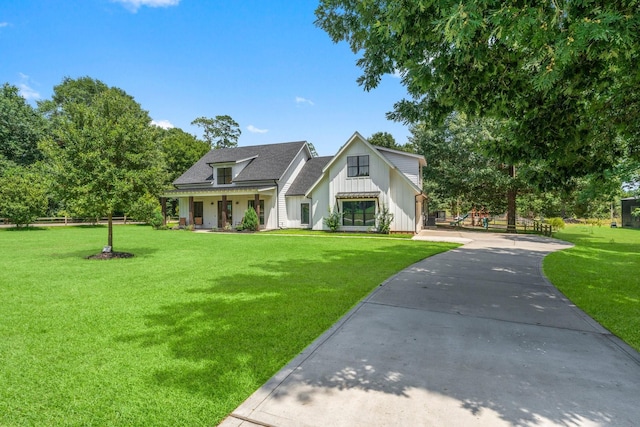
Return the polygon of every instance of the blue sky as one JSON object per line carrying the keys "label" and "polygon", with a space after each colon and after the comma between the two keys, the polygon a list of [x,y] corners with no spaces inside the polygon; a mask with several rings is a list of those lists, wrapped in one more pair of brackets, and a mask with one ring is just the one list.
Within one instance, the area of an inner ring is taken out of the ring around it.
{"label": "blue sky", "polygon": [[355,65],[357,58],[344,43],[334,44],[325,32],[314,26],[316,0],[116,0],[0,0],[0,83],[8,82],[21,88],[21,92],[31,103],[51,97],[53,86],[59,84],[65,76],[73,78],[88,76],[121,88],[134,97],[157,123],[167,123],[199,136],[201,132],[189,123],[198,116],[229,115],[238,122],[242,131],[239,146],[305,140],[313,143],[320,155],[332,155],[356,130],[366,137],[378,131],[390,132],[400,144],[405,143],[409,134],[407,126],[386,120],[385,115],[406,93],[398,78],[387,75],[377,89],[367,92],[355,82],[362,71]]}

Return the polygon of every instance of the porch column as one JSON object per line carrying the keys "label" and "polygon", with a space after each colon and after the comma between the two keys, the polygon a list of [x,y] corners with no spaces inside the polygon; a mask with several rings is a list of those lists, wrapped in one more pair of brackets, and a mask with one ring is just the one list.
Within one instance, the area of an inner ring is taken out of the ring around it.
{"label": "porch column", "polygon": [[167,210],[167,200],[164,196],[160,198],[161,206],[163,221],[163,226],[166,226],[167,220],[166,222]]}
{"label": "porch column", "polygon": [[259,225],[260,217],[260,207],[259,198],[260,196],[257,192],[254,197],[254,203],[255,209],[258,219],[258,230],[260,227],[260,223]]}
{"label": "porch column", "polygon": [[189,199],[189,211],[188,224],[186,225],[193,225],[194,223],[194,201],[193,196],[190,196]]}
{"label": "porch column", "polygon": [[227,197],[226,195],[222,195],[222,228],[225,228],[227,223],[227,218],[228,214],[227,207]]}

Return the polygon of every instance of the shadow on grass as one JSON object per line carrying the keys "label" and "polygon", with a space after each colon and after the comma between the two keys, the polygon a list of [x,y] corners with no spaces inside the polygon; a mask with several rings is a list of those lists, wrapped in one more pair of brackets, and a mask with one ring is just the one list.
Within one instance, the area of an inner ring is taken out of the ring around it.
{"label": "shadow on grass", "polygon": [[3,230],[9,232],[19,232],[38,231],[49,231],[47,230],[49,229],[44,226],[35,226],[17,227],[13,226],[15,227],[4,227],[0,228],[0,230]]}
{"label": "shadow on grass", "polygon": [[[166,305],[146,316],[147,331],[136,334],[124,334],[117,340],[147,347],[166,347],[172,357],[171,363],[157,369],[149,380],[157,384],[228,402],[229,412],[233,409],[394,271],[384,266],[398,257],[415,257],[413,246],[393,246],[380,250],[325,250],[323,260],[252,261],[245,272],[221,276],[203,274],[203,286],[181,290],[192,297],[192,301]],[[432,376],[423,361],[418,363],[424,371],[417,372],[411,363],[405,363],[406,336],[394,327],[380,335],[370,338],[383,347],[370,353],[356,354],[357,346],[342,342],[327,372],[320,377],[306,376],[304,370],[296,374],[297,383],[279,386],[277,400],[290,394],[301,404],[308,404],[331,390],[357,389],[409,398],[415,388],[457,400],[459,406],[474,416],[488,410],[496,412],[501,419],[516,425],[538,425],[543,417],[561,425],[578,424],[585,420],[603,423],[616,418],[619,407],[608,409],[605,404],[592,406],[600,390],[587,390],[589,405],[569,392],[573,382],[562,383],[561,390],[549,389],[533,391],[526,381],[543,383],[552,377],[555,367],[545,365],[545,357],[530,351],[525,362],[534,364],[545,378],[539,381],[527,377],[516,359],[503,358],[519,376],[508,384],[514,394],[499,392],[495,372],[479,363],[476,379],[487,387],[468,387],[463,380],[474,359],[463,352],[455,351],[443,359],[448,372],[464,371],[430,383],[424,378]],[[482,251],[458,250],[422,263],[415,270],[423,281],[445,261],[455,268],[455,253],[469,275],[480,268],[501,270],[505,277],[517,271],[542,279],[538,271],[542,255],[538,252],[499,248],[492,248]],[[438,354],[449,340],[445,325],[432,325],[427,322],[415,338],[432,342],[432,354]],[[492,349],[495,341],[500,339],[500,331],[485,330],[478,326],[468,338],[480,336],[474,343]],[[535,326],[528,325],[519,346],[528,345]],[[590,355],[581,352],[571,356],[588,366]],[[565,365],[565,354],[561,351],[550,359]],[[390,366],[384,357],[395,357],[398,361]],[[592,382],[579,375],[578,384]],[[521,298],[522,304],[531,305],[531,300]],[[514,274],[516,284],[524,276]],[[441,281],[437,273],[432,280]],[[300,383],[307,387],[301,393]],[[629,399],[621,398],[621,406]]]}
{"label": "shadow on grass", "polygon": [[[87,257],[101,253],[101,248],[96,245],[95,249],[87,249],[55,253],[51,254],[51,258],[58,259],[68,259],[75,258],[87,260]],[[132,248],[126,247],[123,251],[118,250],[118,252],[127,252],[133,254],[133,258],[115,258],[108,260],[111,261],[136,258],[147,257],[159,252],[157,248],[147,247]]]}
{"label": "shadow on grass", "polygon": [[322,260],[250,261],[247,269],[256,273],[243,273],[221,276],[203,274],[204,286],[181,291],[192,296],[192,301],[164,306],[157,312],[146,316],[147,331],[140,334],[122,335],[117,340],[147,346],[167,346],[176,364],[157,370],[153,380],[164,386],[175,387],[212,398],[232,393],[236,398],[230,410],[273,375],[385,279],[399,269],[387,264],[404,259],[418,259],[415,245],[387,246],[382,250],[344,252],[340,247],[326,251]]}

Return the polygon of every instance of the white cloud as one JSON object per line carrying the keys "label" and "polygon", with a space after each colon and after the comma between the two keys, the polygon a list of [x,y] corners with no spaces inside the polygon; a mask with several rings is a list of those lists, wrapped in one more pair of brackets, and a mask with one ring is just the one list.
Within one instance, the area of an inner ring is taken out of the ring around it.
{"label": "white cloud", "polygon": [[247,129],[249,132],[263,134],[268,132],[268,129],[259,129],[252,125],[248,125],[247,128]]}
{"label": "white cloud", "polygon": [[126,8],[130,10],[135,13],[141,7],[145,6],[154,8],[161,7],[166,7],[175,6],[179,4],[181,0],[111,0],[120,3]]}
{"label": "white cloud", "polygon": [[9,24],[8,22],[0,22],[0,28],[6,27],[10,25]]}
{"label": "white cloud", "polygon": [[21,82],[17,84],[21,96],[26,100],[36,100],[42,98],[39,92],[31,87],[29,83],[30,83],[30,77],[23,73],[19,72],[18,74],[20,78]]}
{"label": "white cloud", "polygon": [[308,99],[302,97],[296,96],[295,98],[295,102],[298,104],[306,104],[311,106],[315,105],[314,102]]}
{"label": "white cloud", "polygon": [[175,127],[174,125],[167,120],[161,120],[155,121],[157,120],[152,120],[151,123],[152,125],[165,129],[170,129]]}

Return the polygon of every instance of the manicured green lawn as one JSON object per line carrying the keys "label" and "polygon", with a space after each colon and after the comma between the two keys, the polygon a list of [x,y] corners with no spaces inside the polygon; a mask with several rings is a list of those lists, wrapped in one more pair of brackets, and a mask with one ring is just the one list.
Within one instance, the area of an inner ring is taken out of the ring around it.
{"label": "manicured green lawn", "polygon": [[215,425],[226,415],[380,283],[404,267],[456,245],[391,239],[325,238],[255,234],[193,233],[182,231],[156,231],[140,226],[121,226],[114,229],[114,250],[135,253],[135,258],[101,261],[83,258],[99,251],[107,240],[105,227],[52,228],[23,231],[0,230],[0,426],[92,426]]}
{"label": "manicured green lawn", "polygon": [[640,351],[640,230],[580,225],[569,226],[553,236],[576,244],[574,248],[550,254],[544,260],[544,271],[548,278],[572,301],[579,307],[612,332]]}
{"label": "manicured green lawn", "polygon": [[280,229],[267,231],[265,232],[271,234],[290,235],[302,235],[311,236],[334,237],[365,237],[378,238],[401,239],[411,239],[414,235],[402,233],[383,235],[384,234],[370,233],[342,232],[334,232],[317,230],[301,229]]}

